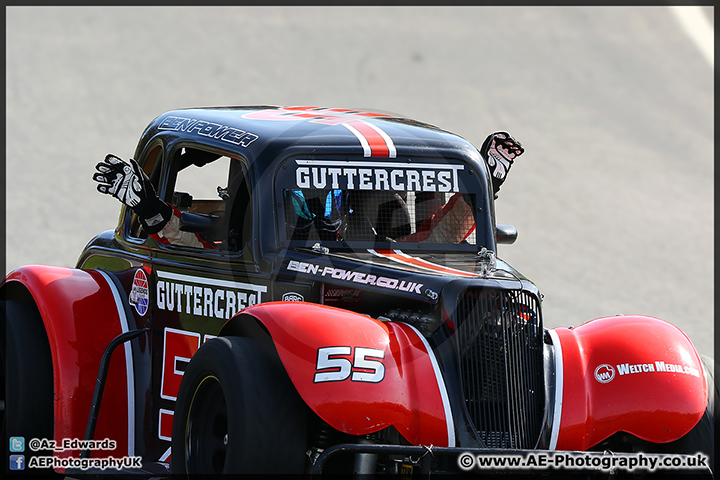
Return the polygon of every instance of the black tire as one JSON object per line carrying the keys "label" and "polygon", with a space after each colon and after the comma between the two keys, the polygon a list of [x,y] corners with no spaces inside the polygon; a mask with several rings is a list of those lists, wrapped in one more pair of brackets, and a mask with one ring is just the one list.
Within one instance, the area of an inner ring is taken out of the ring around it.
{"label": "black tire", "polygon": [[[52,452],[32,452],[28,445],[31,439],[52,439],[54,427],[53,398],[53,376],[52,361],[49,344],[42,320],[34,303],[19,301],[2,301],[0,305],[0,316],[1,330],[4,334],[2,357],[6,360],[3,370],[4,379],[2,392],[5,408],[2,414],[2,451],[9,455],[24,455],[25,465],[23,470],[10,469],[9,460],[3,468],[6,472],[19,473],[51,473],[50,469],[27,469],[32,456],[52,455]],[[25,437],[25,449],[22,453],[10,451],[9,437]]]}
{"label": "black tire", "polygon": [[186,370],[179,390],[173,422],[171,474],[252,473],[303,473],[305,464],[307,407],[297,393],[275,353],[251,339],[238,337],[219,337],[206,342],[191,359]]}

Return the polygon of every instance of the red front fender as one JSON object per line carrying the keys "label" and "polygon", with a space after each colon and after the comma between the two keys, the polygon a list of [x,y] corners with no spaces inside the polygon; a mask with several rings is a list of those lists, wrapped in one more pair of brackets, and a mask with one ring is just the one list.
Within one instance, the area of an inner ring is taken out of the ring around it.
{"label": "red front fender", "polygon": [[555,416],[550,447],[562,450],[587,450],[620,430],[650,442],[661,443],[674,441],[689,432],[701,418],[707,405],[708,392],[700,357],[688,337],[674,325],[655,318],[643,316],[618,316],[595,319],[573,329],[559,328],[550,331],[556,355],[556,393]]}
{"label": "red front fender", "polygon": [[[102,353],[112,339],[127,329],[127,321],[123,324],[113,288],[101,272],[46,266],[25,266],[11,272],[5,280],[3,287],[9,287],[14,283],[21,283],[32,296],[39,310],[49,341],[53,365],[55,405],[54,410],[54,437],[58,444],[64,439],[84,438]],[[92,452],[94,456],[121,456],[134,454],[134,410],[132,386],[128,380],[131,364],[125,356],[125,350],[119,347],[112,356],[95,434],[96,439],[109,438],[117,442],[117,450]],[[60,457],[77,456],[80,450],[65,450],[54,454]]]}
{"label": "red front fender", "polygon": [[411,326],[395,322],[382,322],[364,315],[328,306],[298,302],[271,302],[248,307],[235,321],[246,322],[249,315],[261,322],[271,335],[279,356],[299,394],[315,413],[334,428],[343,432],[356,435],[372,433],[392,425],[410,442],[417,445],[454,446],[454,428],[444,383],[434,356],[425,339]]}

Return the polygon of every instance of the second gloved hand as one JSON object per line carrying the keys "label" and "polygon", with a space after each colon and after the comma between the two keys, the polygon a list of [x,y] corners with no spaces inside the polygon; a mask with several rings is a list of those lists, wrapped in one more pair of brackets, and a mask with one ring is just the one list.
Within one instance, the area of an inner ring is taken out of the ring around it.
{"label": "second gloved hand", "polygon": [[515,159],[521,155],[524,151],[521,143],[513,138],[508,132],[502,131],[498,131],[488,136],[481,147],[480,152],[489,167],[491,171],[493,191],[496,199],[501,185],[505,180],[508,173]]}

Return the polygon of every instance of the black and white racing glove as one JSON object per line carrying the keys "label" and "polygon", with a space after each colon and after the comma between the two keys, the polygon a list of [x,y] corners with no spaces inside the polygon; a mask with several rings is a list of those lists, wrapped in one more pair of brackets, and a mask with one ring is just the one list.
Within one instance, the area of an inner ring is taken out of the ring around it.
{"label": "black and white racing glove", "polygon": [[501,185],[502,185],[515,159],[523,153],[524,149],[519,141],[515,140],[508,132],[503,131],[499,131],[489,135],[485,140],[480,150],[482,156],[491,170],[493,192],[496,198]]}
{"label": "black and white racing glove", "polygon": [[137,214],[144,230],[151,234],[159,232],[173,216],[173,210],[171,206],[164,202],[158,197],[150,180],[133,158],[126,162],[112,154],[108,154],[103,161],[96,165],[97,172],[93,175],[93,179],[98,182],[97,190],[102,193],[108,194],[116,198],[129,207]]}

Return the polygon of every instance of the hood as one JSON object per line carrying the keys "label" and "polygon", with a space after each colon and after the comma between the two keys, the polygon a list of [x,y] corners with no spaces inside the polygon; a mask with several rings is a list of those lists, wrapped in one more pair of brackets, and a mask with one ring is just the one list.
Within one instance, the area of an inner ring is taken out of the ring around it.
{"label": "hood", "polygon": [[446,284],[461,280],[465,283],[512,283],[517,288],[529,283],[529,280],[501,259],[495,259],[495,268],[486,273],[482,273],[477,254],[439,253],[407,253],[400,250],[373,250],[345,252],[321,252],[308,249],[287,250],[277,257],[281,263],[278,267],[281,274],[296,277],[401,295],[436,304],[441,291]]}

